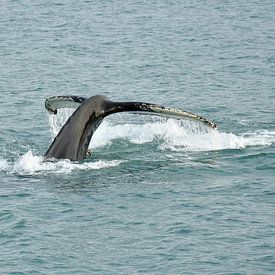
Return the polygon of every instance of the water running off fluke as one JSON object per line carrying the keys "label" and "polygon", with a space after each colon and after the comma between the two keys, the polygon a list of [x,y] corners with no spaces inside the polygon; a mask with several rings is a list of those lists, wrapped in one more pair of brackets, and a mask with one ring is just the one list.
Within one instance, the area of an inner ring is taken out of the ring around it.
{"label": "water running off fluke", "polygon": [[60,96],[46,99],[45,106],[48,111],[56,116],[58,109],[67,108],[77,108],[61,129],[45,154],[46,158],[81,160],[87,156],[88,148],[92,137],[105,117],[115,113],[128,112],[140,114],[147,114],[160,116],[179,119],[187,119],[193,121],[195,121],[212,129],[216,129],[216,124],[201,116],[196,114],[181,110],[150,103],[140,102],[114,102],[103,96],[94,96],[87,99],[82,97],[72,96]]}

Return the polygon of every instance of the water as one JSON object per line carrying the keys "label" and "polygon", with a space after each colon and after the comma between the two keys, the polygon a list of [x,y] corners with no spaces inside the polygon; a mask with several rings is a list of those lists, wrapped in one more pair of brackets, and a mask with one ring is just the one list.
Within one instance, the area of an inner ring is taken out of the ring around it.
{"label": "water", "polygon": [[[275,208],[274,203],[275,131],[274,114],[275,92],[274,86],[275,10],[274,1],[86,1],[14,1],[2,0],[0,4],[0,63],[1,67],[0,88],[1,95],[0,156],[0,274],[275,274]],[[88,97],[97,94],[104,94],[114,100],[136,100],[157,103],[198,113],[216,122],[219,127],[217,131],[203,129],[194,123],[156,118],[148,116],[114,115],[106,119],[95,134],[91,144],[92,156],[83,162],[60,161],[52,163],[43,161],[43,156],[62,123],[67,119],[69,111],[64,111],[58,118],[48,117],[43,105],[46,97],[65,94],[74,94]]]}

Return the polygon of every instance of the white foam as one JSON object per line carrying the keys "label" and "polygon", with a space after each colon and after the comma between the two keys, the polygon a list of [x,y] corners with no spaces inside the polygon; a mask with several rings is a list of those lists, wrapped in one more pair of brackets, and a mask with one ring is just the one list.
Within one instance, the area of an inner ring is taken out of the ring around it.
{"label": "white foam", "polygon": [[[204,127],[194,122],[182,121],[171,119],[155,118],[151,120],[147,118],[143,120],[132,120],[128,123],[119,122],[116,120],[104,120],[93,136],[90,147],[93,149],[111,144],[117,139],[122,139],[134,144],[144,144],[152,142],[156,142],[159,150],[180,151],[206,151],[232,149],[239,149],[254,146],[272,146],[275,142],[275,131],[261,130],[236,135],[232,133],[226,133]],[[118,166],[124,161],[118,160],[101,160],[92,162],[88,161],[81,163],[68,160],[61,160],[53,162],[45,161],[43,156],[38,156],[29,151],[13,163],[4,159],[0,159],[0,172],[23,175],[29,175],[49,173],[70,173],[79,170],[86,170],[101,169]],[[59,130],[66,121],[68,116],[72,113],[71,109],[64,114],[61,119],[55,116],[51,116],[50,121],[53,137],[57,134]]]}
{"label": "white foam", "polygon": [[14,164],[12,170],[11,168],[11,173],[22,175],[28,175],[41,174],[49,172],[54,173],[62,173],[67,174],[72,172],[76,170],[90,170],[99,169],[118,166],[122,161],[118,160],[106,161],[101,160],[94,162],[76,163],[69,160],[61,160],[53,162],[45,161],[43,156],[37,156],[32,153],[32,151],[28,151],[28,152],[19,158]]}
{"label": "white foam", "polygon": [[[117,121],[108,119],[103,121],[92,138],[90,148],[102,147],[110,144],[116,139],[123,139],[134,144],[143,144],[151,142],[155,140],[159,143],[159,149],[163,150],[182,151],[205,151],[231,149],[238,149],[245,148],[249,146],[267,146],[272,145],[275,141],[275,132],[264,130],[236,135],[232,133],[221,132],[204,126],[198,123],[185,120],[180,120],[159,118],[145,119],[141,119],[142,116],[131,116],[139,119],[129,121],[131,123],[123,123],[117,124]],[[51,132],[53,133],[53,137],[56,135],[71,113],[72,109],[63,109],[57,116],[53,116],[50,121]]]}
{"label": "white foam", "polygon": [[111,143],[115,139],[123,139],[127,140],[131,143],[138,144],[143,144],[157,140],[160,150],[185,151],[205,151],[231,149],[239,149],[251,146],[265,146],[272,145],[275,141],[275,132],[263,131],[258,131],[255,133],[247,133],[239,135],[221,132],[196,125],[196,123],[188,122],[183,122],[171,119],[164,121],[147,123],[140,125],[133,124],[113,125],[109,122],[104,122],[95,133],[90,146],[93,148],[104,146]]}
{"label": "white foam", "polygon": [[7,161],[3,159],[0,159],[0,172],[3,171],[5,172],[9,170],[9,165]]}

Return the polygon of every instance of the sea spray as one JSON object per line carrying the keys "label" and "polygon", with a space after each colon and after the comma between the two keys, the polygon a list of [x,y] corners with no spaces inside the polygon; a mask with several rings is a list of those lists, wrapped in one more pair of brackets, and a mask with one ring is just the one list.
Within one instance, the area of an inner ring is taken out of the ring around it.
{"label": "sea spray", "polygon": [[[134,115],[119,115],[117,120],[107,118],[102,123],[93,136],[89,147],[92,149],[109,145],[117,139],[122,139],[134,144],[145,144],[157,140],[159,145],[159,149],[163,150],[180,151],[207,151],[231,149],[238,149],[245,148],[249,146],[269,146],[275,142],[275,132],[265,130],[240,134],[226,133],[215,129],[211,129],[193,121],[183,120],[168,119],[150,116],[140,116],[135,120],[128,118]],[[50,128],[53,138],[59,131],[68,118],[72,113],[74,109],[61,109],[58,115],[49,115]]]}
{"label": "sea spray", "polygon": [[67,159],[61,160],[55,160],[49,161],[45,160],[43,156],[34,155],[32,151],[28,151],[28,152],[20,157],[16,160],[11,169],[10,173],[22,175],[29,175],[49,173],[62,174],[67,174],[79,170],[94,170],[106,168],[113,167],[120,165],[123,161],[119,160],[100,160],[93,162],[83,162],[85,163],[73,162]]}

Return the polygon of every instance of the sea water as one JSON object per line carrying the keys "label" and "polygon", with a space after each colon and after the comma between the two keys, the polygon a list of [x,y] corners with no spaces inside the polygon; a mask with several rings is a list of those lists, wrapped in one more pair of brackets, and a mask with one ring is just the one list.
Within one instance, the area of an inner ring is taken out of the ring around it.
{"label": "sea water", "polygon": [[[0,153],[0,274],[275,274],[275,128],[274,115],[275,93],[275,5],[273,0],[259,1],[136,1],[71,1],[67,0],[45,1],[22,1],[2,0],[0,4],[0,92],[1,96]],[[43,155],[54,138],[73,110],[62,110],[57,116],[48,115],[44,107],[44,99],[57,95],[77,95],[87,97],[101,93],[116,101],[144,101],[182,109],[200,114],[217,123],[218,130],[210,130],[194,122],[118,113],[105,119],[93,137],[90,146],[92,153],[85,161],[77,162],[66,160],[45,163]]]}

